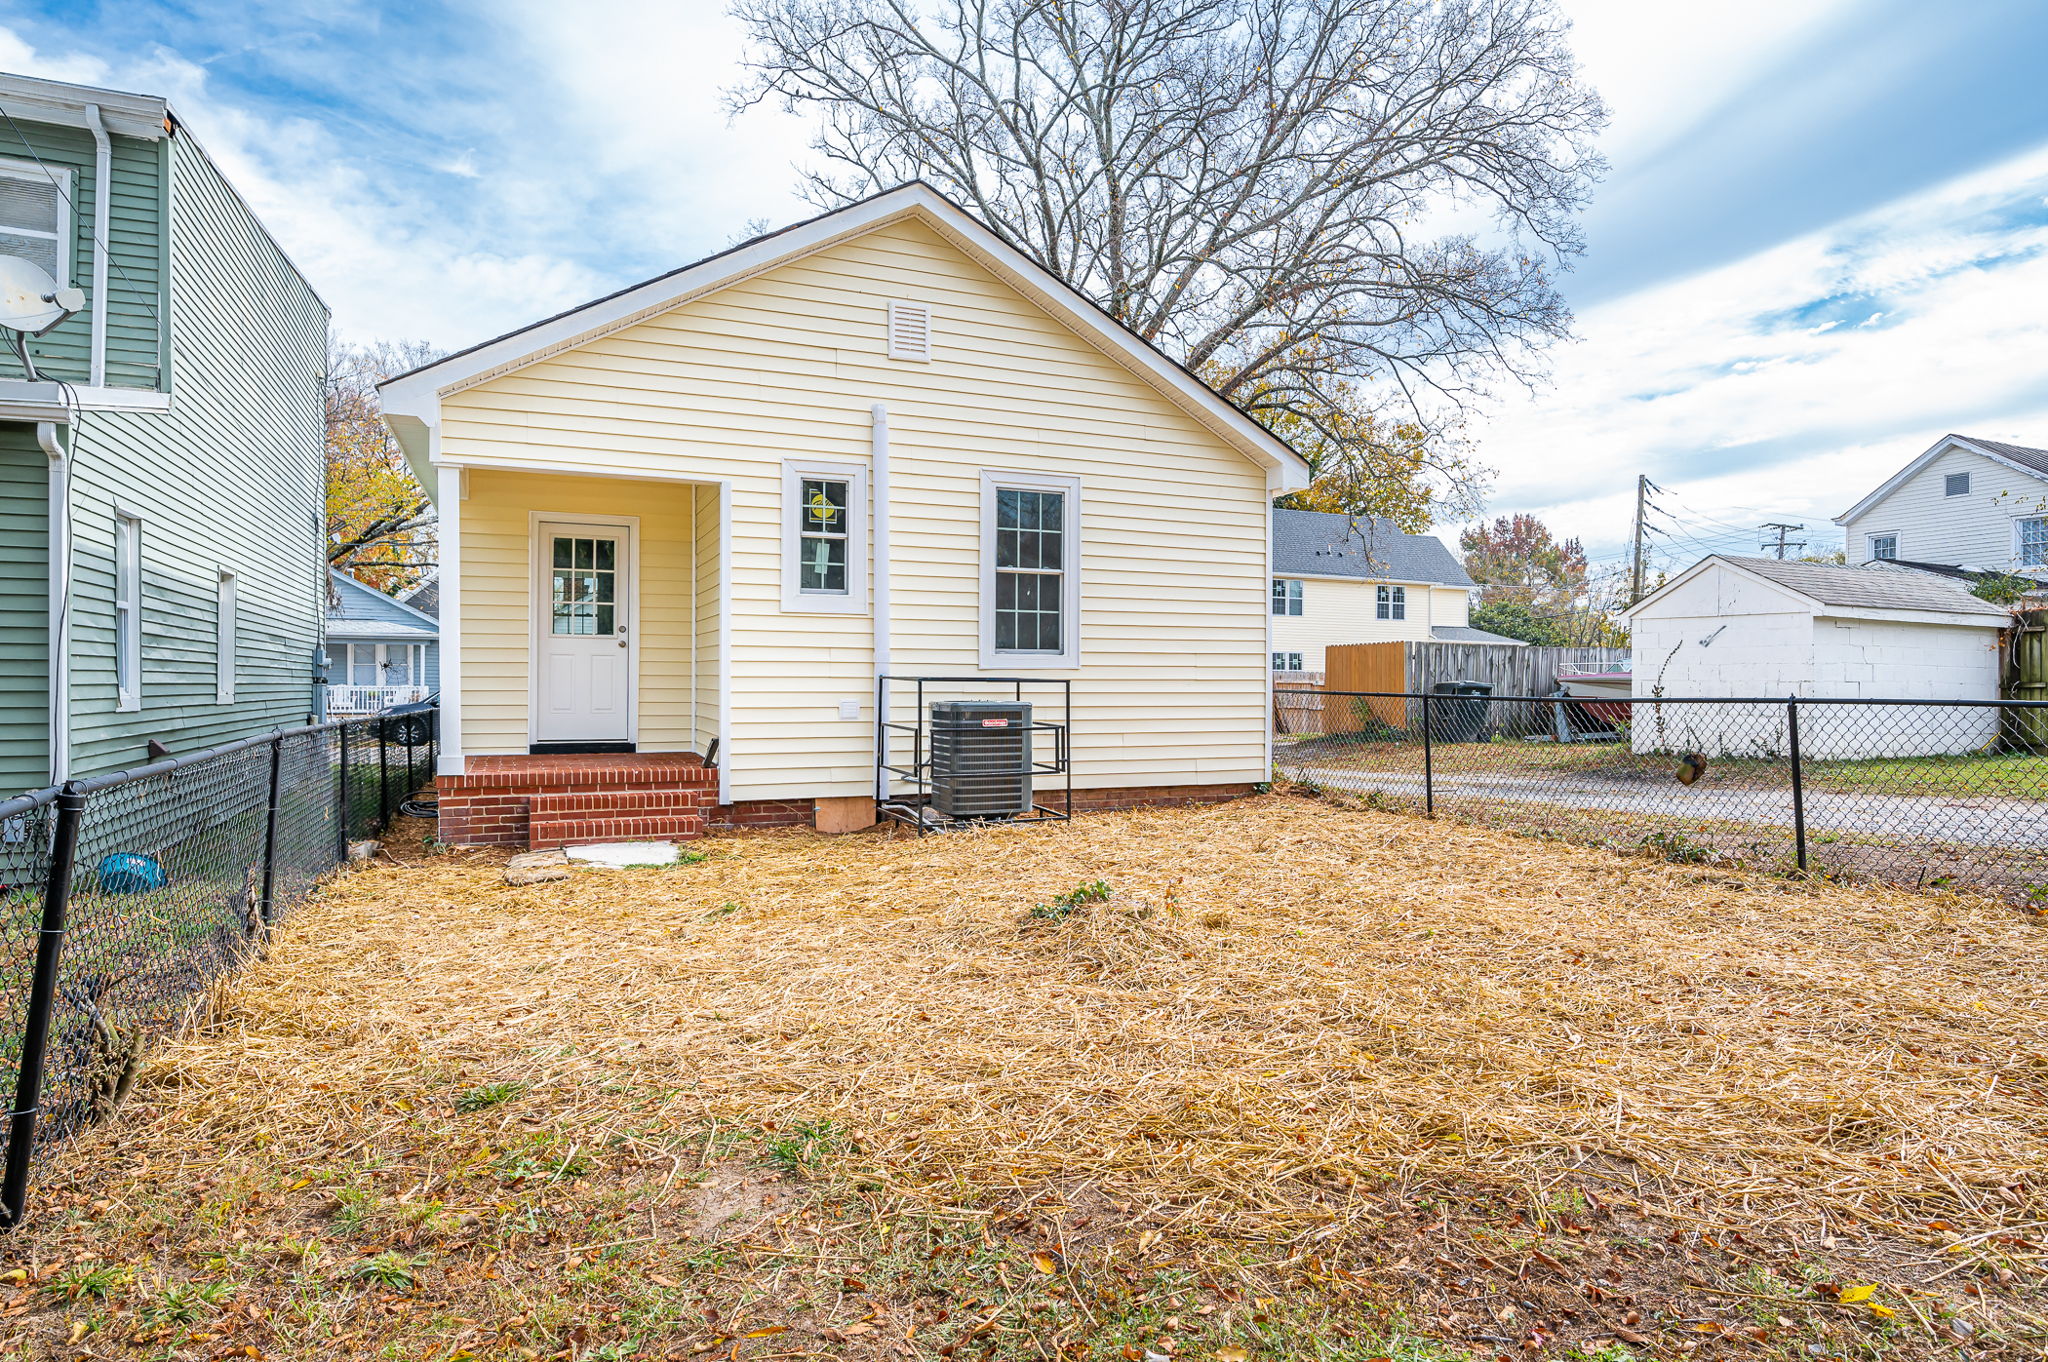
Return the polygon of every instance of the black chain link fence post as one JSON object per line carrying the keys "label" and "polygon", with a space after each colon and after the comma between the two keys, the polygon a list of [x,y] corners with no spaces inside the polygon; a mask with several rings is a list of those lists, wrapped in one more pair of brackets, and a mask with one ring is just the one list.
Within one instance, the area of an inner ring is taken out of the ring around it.
{"label": "black chain link fence post", "polygon": [[1434,784],[1433,717],[1430,693],[1424,692],[1421,696],[1421,705],[1423,740],[1425,816],[1433,818],[1435,814]]}
{"label": "black chain link fence post", "polygon": [[276,921],[275,902],[276,856],[282,769],[283,737],[281,733],[270,739],[270,752],[266,817],[262,851],[259,920],[266,934]]}
{"label": "black chain link fence post", "polygon": [[23,1034],[14,1106],[11,1113],[4,1178],[0,1178],[0,1229],[16,1225],[24,1215],[54,1005],[74,868],[86,798],[68,784],[58,799],[35,964]]}
{"label": "black chain link fence post", "polygon": [[1793,826],[1795,850],[1795,863],[1800,873],[1808,870],[1808,859],[1803,778],[1803,765],[1800,738],[1798,700],[1794,697],[1787,700],[1787,723]]}
{"label": "black chain link fence post", "polygon": [[338,864],[347,864],[349,853],[351,806],[350,771],[350,726],[345,723],[337,730],[338,752],[336,792],[337,804],[335,859]]}
{"label": "black chain link fence post", "polygon": [[388,724],[379,719],[377,726],[379,791],[377,828],[381,832],[388,828],[393,815],[393,807],[390,796],[389,747]]}

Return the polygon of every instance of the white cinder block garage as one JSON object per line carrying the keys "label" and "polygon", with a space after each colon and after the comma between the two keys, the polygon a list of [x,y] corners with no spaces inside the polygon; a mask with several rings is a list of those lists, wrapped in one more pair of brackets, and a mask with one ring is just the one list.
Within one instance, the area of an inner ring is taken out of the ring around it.
{"label": "white cinder block garage", "polygon": [[[1630,610],[1635,697],[1774,697],[1996,700],[1999,694],[2001,637],[2009,612],[1969,594],[1963,582],[1908,569],[1862,568],[1718,555],[1701,561]],[[1882,723],[1854,707],[1823,707],[1803,722],[1802,745],[1810,755],[1841,758],[1926,755],[1973,751],[1997,737],[1998,710],[1930,708],[1889,708]],[[1661,716],[1664,741],[1714,748],[1716,735],[1746,728],[1713,706],[1672,706]],[[1640,711],[1634,742],[1657,744]]]}

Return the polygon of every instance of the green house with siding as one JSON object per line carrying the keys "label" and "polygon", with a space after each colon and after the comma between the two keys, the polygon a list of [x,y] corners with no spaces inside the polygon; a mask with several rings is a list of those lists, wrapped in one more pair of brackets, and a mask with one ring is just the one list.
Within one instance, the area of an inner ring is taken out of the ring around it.
{"label": "green house with siding", "polygon": [[0,74],[0,254],[23,256],[84,296],[84,308],[26,342],[29,364],[0,344],[0,793],[146,763],[152,740],[179,754],[305,719],[313,709],[325,596],[322,399],[328,315],[322,303],[163,98]]}

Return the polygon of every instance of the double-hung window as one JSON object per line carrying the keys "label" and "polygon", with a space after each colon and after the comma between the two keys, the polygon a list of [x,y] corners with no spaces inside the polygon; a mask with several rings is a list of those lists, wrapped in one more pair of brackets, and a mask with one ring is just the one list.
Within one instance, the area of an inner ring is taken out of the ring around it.
{"label": "double-hung window", "polygon": [[1277,651],[1272,653],[1272,669],[1277,672],[1300,672],[1304,670],[1303,653],[1290,651],[1286,652]]}
{"label": "double-hung window", "polygon": [[1381,620],[1404,620],[1406,616],[1406,604],[1405,587],[1382,585],[1377,587],[1376,598],[1376,617]]}
{"label": "double-hung window", "polygon": [[115,674],[118,710],[131,711],[141,708],[142,682],[141,666],[142,518],[117,508],[114,523],[114,584],[113,609]]}
{"label": "double-hung window", "polygon": [[1898,545],[1897,536],[1893,534],[1871,535],[1868,540],[1869,548],[1869,559],[1876,561],[1890,561],[1898,559]]}
{"label": "double-hung window", "polygon": [[1301,616],[1303,612],[1303,581],[1296,579],[1285,579],[1275,578],[1272,582],[1272,614],[1279,616]]}
{"label": "double-hung window", "polygon": [[783,464],[783,609],[794,612],[860,612],[866,605],[866,551],[864,534],[867,495],[866,470],[857,465],[790,459]]}
{"label": "double-hung window", "polygon": [[60,286],[69,284],[70,260],[70,171],[59,169],[47,170],[31,161],[0,158],[0,254],[21,256],[44,268]]}
{"label": "double-hung window", "polygon": [[1076,666],[1079,661],[1080,487],[1078,479],[1045,475],[984,472],[982,506],[982,665],[991,669]]}
{"label": "double-hung window", "polygon": [[2035,567],[2048,566],[2048,517],[2028,517],[2017,520],[2016,529],[2018,566]]}

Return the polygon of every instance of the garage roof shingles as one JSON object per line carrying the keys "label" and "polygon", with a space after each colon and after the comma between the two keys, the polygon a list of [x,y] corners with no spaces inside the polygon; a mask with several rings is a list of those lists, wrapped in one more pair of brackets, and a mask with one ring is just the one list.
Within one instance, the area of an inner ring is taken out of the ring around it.
{"label": "garage roof shingles", "polygon": [[1917,571],[1850,567],[1759,557],[1716,555],[1726,562],[1747,570],[1827,606],[1873,609],[1930,611],[2004,619],[2008,611],[1976,597],[1952,581]]}

